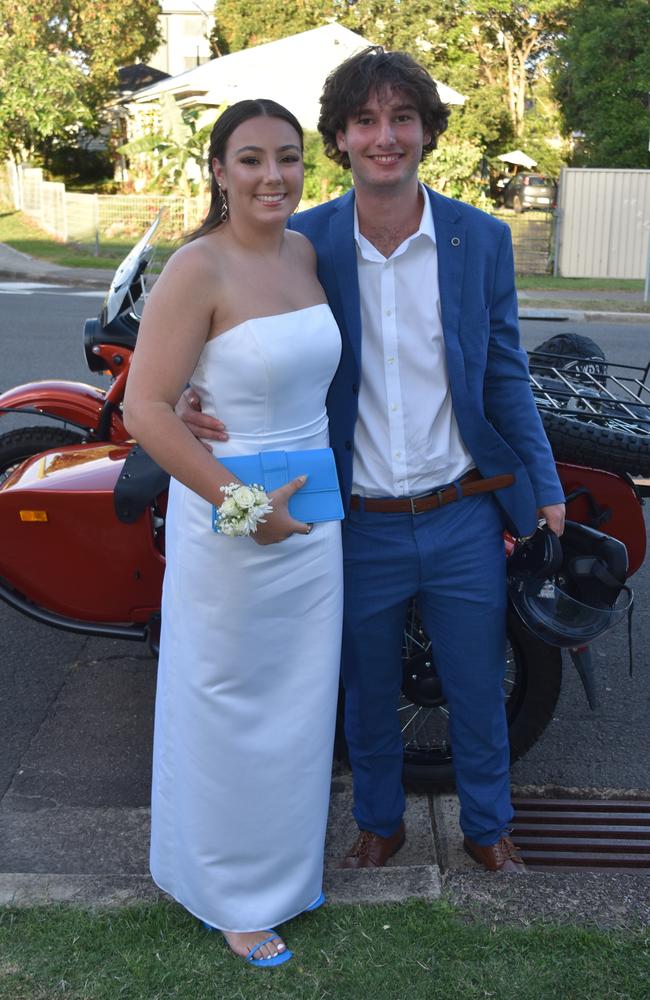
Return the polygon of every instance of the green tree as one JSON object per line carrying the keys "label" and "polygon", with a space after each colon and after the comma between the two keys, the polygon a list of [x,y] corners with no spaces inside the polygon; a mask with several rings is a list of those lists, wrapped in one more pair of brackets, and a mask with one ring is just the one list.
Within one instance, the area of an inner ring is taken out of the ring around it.
{"label": "green tree", "polygon": [[143,0],[130,4],[115,0],[0,0],[0,155],[11,155],[18,159],[31,155],[46,142],[56,140],[70,142],[78,129],[99,130],[106,105],[117,89],[117,68],[147,58],[157,47],[160,41],[158,25],[160,6],[157,0]]}
{"label": "green tree", "polygon": [[78,95],[84,83],[81,70],[71,64],[65,57],[14,43],[7,36],[0,38],[0,160],[10,158],[17,162],[30,157],[37,146],[57,136],[62,139],[71,138],[77,128],[93,124],[88,109]]}
{"label": "green tree", "polygon": [[307,204],[316,204],[345,193],[352,185],[352,178],[351,171],[340,166],[326,156],[320,134],[313,131],[306,131],[304,138],[304,159],[305,177],[303,193],[303,198]]}
{"label": "green tree", "polygon": [[593,167],[649,168],[648,138],[650,130],[649,98],[650,84],[650,6],[646,0],[581,0],[574,12],[565,37],[558,42],[555,88],[567,129],[583,133],[583,162]]}
{"label": "green tree", "polygon": [[430,0],[360,0],[348,10],[344,23],[388,48],[408,50],[437,78],[463,93],[468,99],[463,109],[454,108],[448,133],[460,142],[474,144],[491,152],[502,151],[514,141],[519,141],[526,131],[526,117],[535,104],[535,91],[544,74],[544,63],[565,23],[567,5],[574,0],[531,0],[525,3],[514,3],[509,0],[450,0],[446,4]]}
{"label": "green tree", "polygon": [[[197,122],[201,112],[199,108],[182,110],[171,95],[164,94],[155,113],[155,127],[151,133],[141,136],[119,147],[118,152],[126,154],[131,160],[130,166],[132,175],[141,176],[146,190],[158,190],[176,192],[189,196],[196,193],[197,184],[188,177],[187,168],[191,161],[199,171],[203,184],[206,178],[205,154],[213,124],[212,122],[199,128]],[[224,104],[217,112],[217,118],[225,108]]]}
{"label": "green tree", "polygon": [[[480,203],[484,184],[477,166],[485,155],[492,156],[518,144],[531,145],[531,154],[547,169],[556,174],[565,152],[559,143],[549,144],[548,138],[559,139],[558,108],[548,84],[547,63],[566,24],[567,12],[577,0],[446,0],[262,0],[245,6],[236,0],[220,0],[215,11],[223,43],[230,51],[314,27],[333,19],[380,45],[409,52],[439,80],[457,89],[468,98],[463,107],[454,106],[447,134],[442,138],[440,155],[434,158],[440,169],[429,168],[430,180]],[[458,170],[466,171],[461,179],[452,163],[454,154],[458,156]]]}
{"label": "green tree", "polygon": [[420,179],[444,195],[455,198],[489,211],[492,206],[487,193],[488,183],[483,171],[485,160],[481,149],[474,144],[462,139],[455,139],[443,137],[438,147],[422,164],[419,171]]}
{"label": "green tree", "polygon": [[563,125],[559,106],[554,96],[547,65],[545,65],[536,82],[525,118],[524,128],[521,140],[521,146],[537,163],[536,170],[557,178],[563,165],[567,162],[569,155],[569,142],[562,137]]}
{"label": "green tree", "polygon": [[215,26],[211,38],[213,47],[217,53],[222,55],[282,38],[286,36],[319,27],[333,20],[348,6],[348,0],[251,0],[247,4],[237,0],[219,0],[215,8]]}
{"label": "green tree", "polygon": [[539,72],[549,54],[554,52],[559,36],[565,27],[567,13],[571,0],[530,0],[530,2],[514,3],[509,0],[474,0],[466,5],[465,21],[469,29],[466,36],[479,61],[483,81],[500,85],[505,95],[513,136],[519,138],[524,134],[527,106],[539,77]]}

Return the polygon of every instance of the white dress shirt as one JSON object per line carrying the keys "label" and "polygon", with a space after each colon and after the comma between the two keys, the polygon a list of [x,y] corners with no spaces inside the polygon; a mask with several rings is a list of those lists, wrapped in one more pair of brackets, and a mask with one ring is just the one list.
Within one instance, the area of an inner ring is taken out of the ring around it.
{"label": "white dress shirt", "polygon": [[352,492],[366,497],[407,496],[422,494],[457,479],[475,465],[462,440],[452,406],[441,319],[435,230],[429,197],[423,187],[424,207],[419,228],[386,259],[360,232],[355,204],[355,236],[361,307],[362,341],[362,369],[354,443]]}

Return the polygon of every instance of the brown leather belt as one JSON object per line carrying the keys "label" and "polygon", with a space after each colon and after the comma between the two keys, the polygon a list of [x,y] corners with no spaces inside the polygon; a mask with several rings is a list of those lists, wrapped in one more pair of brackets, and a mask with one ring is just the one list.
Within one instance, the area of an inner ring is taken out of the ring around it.
{"label": "brown leather belt", "polygon": [[441,507],[468,496],[485,492],[489,492],[509,486],[516,480],[513,474],[505,474],[489,478],[482,478],[478,470],[473,469],[458,481],[457,485],[453,485],[418,496],[399,498],[363,498],[357,495],[351,497],[350,508],[355,511],[363,509],[369,512],[404,513],[418,514]]}

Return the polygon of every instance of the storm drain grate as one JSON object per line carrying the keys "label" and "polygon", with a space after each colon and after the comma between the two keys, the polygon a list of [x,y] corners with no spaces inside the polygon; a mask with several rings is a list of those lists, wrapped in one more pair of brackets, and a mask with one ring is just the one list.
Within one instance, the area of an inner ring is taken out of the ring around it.
{"label": "storm drain grate", "polygon": [[512,838],[521,851],[524,861],[531,869],[632,870],[646,869],[650,874],[650,801],[562,799],[537,799],[528,798],[513,800],[515,813]]}

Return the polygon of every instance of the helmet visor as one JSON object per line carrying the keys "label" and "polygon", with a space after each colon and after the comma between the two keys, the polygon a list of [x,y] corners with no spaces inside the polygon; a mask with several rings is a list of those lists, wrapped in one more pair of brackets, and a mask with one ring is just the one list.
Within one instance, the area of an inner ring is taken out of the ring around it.
{"label": "helmet visor", "polygon": [[633,599],[632,592],[625,588],[620,593],[613,608],[596,608],[583,603],[570,596],[552,581],[530,578],[517,581],[517,586],[511,589],[512,601],[527,627],[547,643],[566,648],[588,644],[620,622],[626,615]]}

